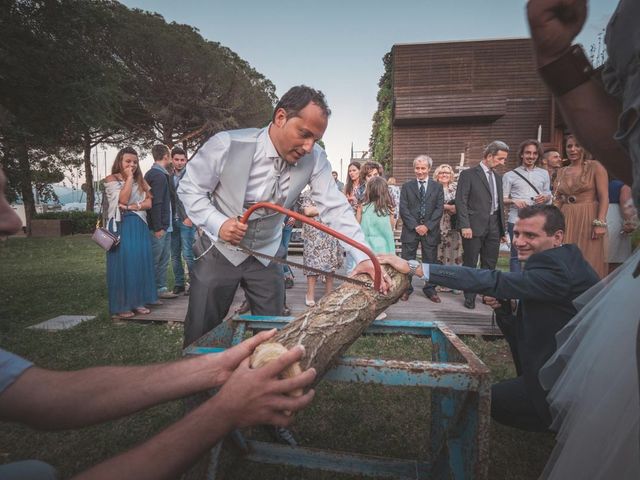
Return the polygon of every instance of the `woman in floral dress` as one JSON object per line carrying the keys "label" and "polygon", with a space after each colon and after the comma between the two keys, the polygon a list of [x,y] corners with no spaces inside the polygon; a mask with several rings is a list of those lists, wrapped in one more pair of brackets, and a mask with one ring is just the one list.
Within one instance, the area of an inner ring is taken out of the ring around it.
{"label": "woman in floral dress", "polygon": [[[303,246],[303,262],[305,266],[316,268],[326,271],[334,272],[342,267],[343,257],[343,250],[339,242],[336,238],[325,233],[307,224],[303,224],[302,230]],[[321,222],[319,217],[317,208],[310,196],[310,190],[304,190],[300,197],[300,211],[306,216],[312,218],[316,221]],[[305,300],[305,304],[309,307],[315,306],[315,289],[317,281],[319,275],[312,272],[304,272],[307,278],[307,290]],[[325,280],[325,295],[333,289],[333,277],[327,276]]]}

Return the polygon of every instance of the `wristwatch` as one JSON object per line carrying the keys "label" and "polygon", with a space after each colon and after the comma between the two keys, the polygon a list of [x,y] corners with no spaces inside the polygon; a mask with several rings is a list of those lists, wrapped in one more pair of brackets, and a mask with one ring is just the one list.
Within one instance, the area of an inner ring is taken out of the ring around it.
{"label": "wristwatch", "polygon": [[416,273],[417,269],[420,265],[420,262],[419,262],[415,260],[408,260],[408,264],[410,269],[409,274],[410,276],[414,276]]}

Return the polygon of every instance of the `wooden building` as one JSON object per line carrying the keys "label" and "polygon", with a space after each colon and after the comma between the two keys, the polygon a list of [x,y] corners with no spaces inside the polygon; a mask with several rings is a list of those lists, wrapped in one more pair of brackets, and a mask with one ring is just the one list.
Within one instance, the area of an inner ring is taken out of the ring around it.
{"label": "wooden building", "polygon": [[434,167],[445,162],[458,167],[463,154],[465,166],[474,166],[481,160],[484,147],[492,140],[504,140],[512,149],[502,173],[518,165],[517,148],[523,140],[537,137],[539,128],[544,145],[560,145],[563,131],[558,124],[551,94],[537,75],[531,39],[508,39],[499,40],[412,44],[393,45],[393,93],[392,174],[401,182],[413,177],[412,161],[418,154],[428,154],[434,159]]}

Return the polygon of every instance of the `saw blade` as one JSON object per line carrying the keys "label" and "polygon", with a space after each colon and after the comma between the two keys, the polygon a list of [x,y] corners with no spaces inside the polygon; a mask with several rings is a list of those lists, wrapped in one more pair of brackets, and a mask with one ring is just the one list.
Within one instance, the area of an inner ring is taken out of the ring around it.
{"label": "saw blade", "polygon": [[364,281],[332,272],[328,272],[314,267],[307,266],[278,257],[276,257],[254,251],[245,247],[226,244],[225,246],[230,249],[241,251],[249,255],[270,260],[280,264],[292,266],[302,269],[304,271],[316,273],[320,275],[330,276],[337,279],[350,283],[371,288],[373,287],[373,282],[369,281]]}

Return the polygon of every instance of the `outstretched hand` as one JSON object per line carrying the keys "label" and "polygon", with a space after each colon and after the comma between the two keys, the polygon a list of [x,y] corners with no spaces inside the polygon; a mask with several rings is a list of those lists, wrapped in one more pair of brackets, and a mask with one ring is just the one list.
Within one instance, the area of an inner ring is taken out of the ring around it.
{"label": "outstretched hand", "polygon": [[538,65],[542,66],[547,64],[559,57],[570,47],[573,40],[581,30],[585,22],[587,14],[587,0],[529,0],[527,7],[527,12],[530,29],[535,48]]}
{"label": "outstretched hand", "polygon": [[261,424],[268,424],[280,426],[288,426],[292,420],[292,413],[306,407],[313,399],[315,392],[311,390],[301,396],[293,397],[288,395],[298,390],[307,387],[312,383],[316,375],[316,371],[312,368],[294,377],[286,379],[280,379],[281,374],[290,366],[301,359],[304,354],[303,346],[298,346],[285,353],[275,360],[257,369],[251,369],[249,357],[244,358],[219,391],[213,398],[221,411],[236,427],[242,427]]}
{"label": "outstretched hand", "polygon": [[[357,264],[355,268],[352,272],[350,276],[352,277],[363,273],[369,275],[373,280],[375,277],[375,271],[372,260],[364,260]],[[391,286],[391,278],[382,270],[382,277],[380,287],[380,291],[382,294],[386,294]]]}

